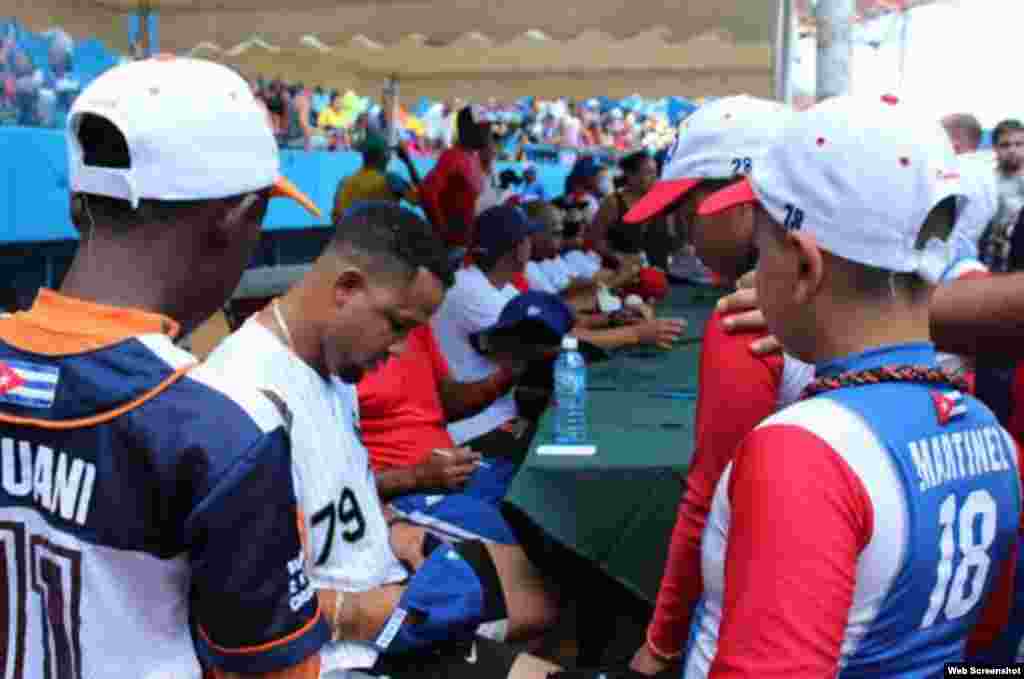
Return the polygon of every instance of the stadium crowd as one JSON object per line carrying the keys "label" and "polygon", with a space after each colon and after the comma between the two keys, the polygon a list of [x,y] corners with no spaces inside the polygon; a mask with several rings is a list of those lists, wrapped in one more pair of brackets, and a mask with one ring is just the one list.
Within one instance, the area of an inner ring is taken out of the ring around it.
{"label": "stadium crowd", "polygon": [[[659,149],[671,145],[675,132],[665,111],[629,110],[599,99],[542,101],[529,98],[515,102],[477,102],[492,120],[503,160],[521,160],[526,144],[541,144],[557,147],[623,152],[640,148]],[[63,128],[68,111],[82,88],[103,71],[95,69],[80,73],[74,62],[74,40],[59,28],[42,35],[29,34],[13,20],[0,23],[0,124]],[[313,150],[352,150],[368,130],[378,132],[389,129],[389,112],[382,109],[381,97],[363,97],[351,91],[328,90],[320,86],[256,76],[250,80],[255,95],[266,109],[281,148]],[[457,99],[423,105],[421,117],[402,109],[397,123],[410,154],[432,158],[455,143],[455,114],[468,103]],[[139,57],[129,55],[121,58],[121,62]]]}
{"label": "stadium crowd", "polygon": [[[545,101],[530,99],[512,103],[491,100],[475,103],[486,113],[498,138],[502,159],[521,160],[523,145],[542,144],[573,149],[598,149],[621,152],[642,148],[659,149],[669,146],[674,139],[674,131],[666,114],[659,112],[643,113],[605,105],[596,99]],[[351,92],[327,91],[320,87],[307,87],[304,83],[289,84],[278,79],[268,81],[258,77],[253,82],[254,92],[268,109],[277,136],[283,146],[291,148],[349,150],[355,146],[367,130],[381,131],[389,128],[388,114],[379,103]],[[453,144],[457,133],[456,115],[468,102],[455,99],[428,105],[420,118],[403,110],[398,124],[411,151],[423,155],[436,155]]]}
{"label": "stadium crowd", "polygon": [[[1022,512],[1019,442],[1024,434],[1024,369],[1019,368],[1024,249],[1024,124],[1006,120],[994,130],[996,165],[978,156],[982,127],[967,113],[926,121],[897,101],[838,97],[801,110],[743,95],[702,105],[675,132],[660,115],[644,119],[595,102],[439,103],[434,124],[404,122],[405,140],[390,144],[386,112],[354,94],[242,78],[226,67],[194,59],[137,60],[108,70],[79,91],[39,73],[8,43],[3,54],[18,124],[51,124],[62,111],[70,130],[72,218],[84,241],[59,291],[42,290],[31,309],[0,317],[0,532],[9,596],[20,596],[5,658],[37,677],[56,668],[70,676],[499,678],[702,677],[938,677],[948,662],[1018,662],[1024,637],[1024,578],[1017,571]],[[528,529],[503,514],[502,500],[529,452],[553,392],[552,361],[564,336],[573,335],[591,362],[625,347],[671,347],[694,329],[658,309],[681,266],[732,288],[703,328],[693,456],[653,617],[632,658],[614,667],[579,667],[550,641],[571,603],[529,544]],[[225,308],[252,255],[270,199],[289,197],[316,215],[317,208],[279,173],[279,148],[358,150],[363,166],[337,186],[329,244],[299,281],[248,317],[232,317],[230,333],[203,357],[186,351],[190,336]],[[534,167],[500,173],[494,164],[533,142],[621,152],[614,166],[584,152],[572,166],[560,196],[547,195]],[[165,113],[202,103],[181,125],[153,128],[139,92],[155,90]],[[425,177],[411,161],[417,154],[437,156]],[[406,165],[408,180],[388,170],[394,156]],[[67,73],[55,47],[51,70]]]}

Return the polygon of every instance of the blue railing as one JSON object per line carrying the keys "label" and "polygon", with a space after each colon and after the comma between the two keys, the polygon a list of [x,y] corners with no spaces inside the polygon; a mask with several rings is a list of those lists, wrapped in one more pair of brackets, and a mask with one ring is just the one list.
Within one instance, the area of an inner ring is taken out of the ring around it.
{"label": "blue railing", "polygon": [[[78,238],[69,218],[69,192],[66,142],[64,133],[54,130],[0,126],[0,148],[4,149],[0,182],[0,244],[53,242]],[[311,197],[329,219],[335,191],[340,180],[354,173],[361,164],[360,155],[349,152],[323,152],[281,151],[281,171]],[[297,206],[287,201],[274,201],[265,221],[266,230],[306,229],[319,224]],[[561,194],[569,167],[538,162],[538,177],[551,197]],[[418,171],[424,176],[433,164],[433,160],[415,160]],[[391,169],[404,174],[402,164],[393,160]],[[521,167],[515,163],[499,163],[500,169]]]}

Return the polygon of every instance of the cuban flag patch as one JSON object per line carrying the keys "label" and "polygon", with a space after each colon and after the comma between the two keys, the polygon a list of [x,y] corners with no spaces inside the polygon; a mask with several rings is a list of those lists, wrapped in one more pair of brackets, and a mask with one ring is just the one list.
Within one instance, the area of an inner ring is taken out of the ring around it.
{"label": "cuban flag patch", "polygon": [[54,401],[59,380],[60,367],[22,361],[8,360],[0,360],[0,402],[30,408],[43,409],[52,407]]}
{"label": "cuban flag patch", "polygon": [[955,418],[960,417],[967,413],[967,408],[964,402],[962,393],[958,391],[947,392],[933,391],[931,393],[936,410],[938,421],[940,425],[945,425]]}

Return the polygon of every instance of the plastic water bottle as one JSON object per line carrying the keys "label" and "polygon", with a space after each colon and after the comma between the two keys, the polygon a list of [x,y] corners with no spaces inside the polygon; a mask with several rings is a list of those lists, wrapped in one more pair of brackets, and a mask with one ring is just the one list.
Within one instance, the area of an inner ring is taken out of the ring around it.
{"label": "plastic water bottle", "polygon": [[587,369],[585,361],[578,349],[578,339],[572,336],[565,336],[562,342],[562,350],[555,364],[554,371],[555,395],[555,415],[554,440],[556,444],[571,445],[584,444],[587,440],[587,423],[586,408],[587,386]]}

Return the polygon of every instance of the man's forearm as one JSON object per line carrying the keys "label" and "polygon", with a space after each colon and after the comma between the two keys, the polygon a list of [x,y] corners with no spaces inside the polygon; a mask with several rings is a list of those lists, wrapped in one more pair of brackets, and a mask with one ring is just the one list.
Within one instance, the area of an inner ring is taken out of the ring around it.
{"label": "man's forearm", "polygon": [[957,281],[938,287],[935,292],[930,307],[932,337],[938,348],[953,353],[972,355],[1002,356],[1008,359],[1024,359],[1024,274],[999,274],[990,277]]}
{"label": "man's forearm", "polygon": [[418,464],[409,467],[405,467],[376,472],[375,476],[379,495],[383,502],[387,502],[395,498],[422,490],[422,481]]}
{"label": "man's forearm", "polygon": [[591,313],[587,314],[578,314],[576,318],[575,329],[580,329],[591,330],[608,328],[611,323],[609,314],[603,313]]}
{"label": "man's forearm", "polygon": [[578,338],[605,350],[612,350],[629,346],[634,346],[640,343],[640,339],[636,326],[626,326],[615,328],[593,329],[576,326],[572,333]]}
{"label": "man's forearm", "polygon": [[517,378],[510,371],[500,368],[497,372],[482,381],[463,383],[448,379],[442,381],[439,388],[442,404],[447,422],[452,422],[471,417],[481,412],[507,393],[516,384]]}

